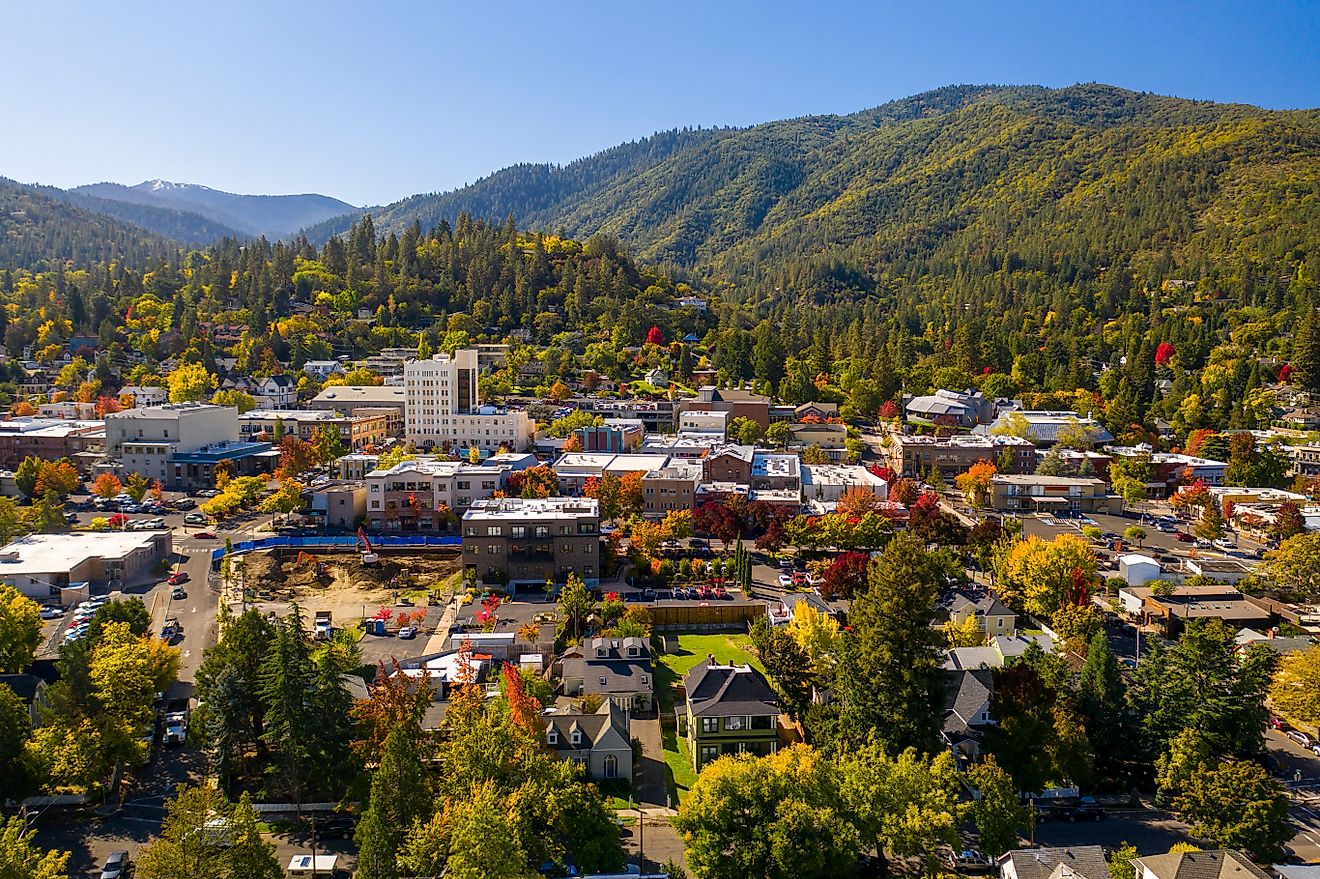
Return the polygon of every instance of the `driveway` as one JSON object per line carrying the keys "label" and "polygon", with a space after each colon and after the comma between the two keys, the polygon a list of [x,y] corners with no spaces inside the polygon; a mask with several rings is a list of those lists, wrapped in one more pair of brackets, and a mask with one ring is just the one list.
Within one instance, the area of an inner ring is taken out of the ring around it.
{"label": "driveway", "polygon": [[667,788],[667,772],[663,757],[663,749],[661,725],[658,717],[639,718],[634,716],[631,725],[631,734],[641,742],[642,752],[640,771],[636,773],[637,782],[636,791],[640,805],[654,807],[669,807]]}

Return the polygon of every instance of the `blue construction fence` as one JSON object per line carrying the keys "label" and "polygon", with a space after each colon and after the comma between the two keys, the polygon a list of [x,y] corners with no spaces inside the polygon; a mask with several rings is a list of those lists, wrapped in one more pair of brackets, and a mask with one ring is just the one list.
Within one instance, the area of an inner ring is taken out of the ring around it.
{"label": "blue construction fence", "polygon": [[[355,535],[337,536],[276,536],[232,543],[233,554],[238,554],[259,550],[282,548],[297,549],[310,549],[330,547],[355,547],[359,543]],[[372,547],[381,549],[392,548],[461,547],[461,536],[408,535],[396,536],[370,536]],[[211,557],[214,564],[225,556],[225,549],[221,547],[212,551]]]}

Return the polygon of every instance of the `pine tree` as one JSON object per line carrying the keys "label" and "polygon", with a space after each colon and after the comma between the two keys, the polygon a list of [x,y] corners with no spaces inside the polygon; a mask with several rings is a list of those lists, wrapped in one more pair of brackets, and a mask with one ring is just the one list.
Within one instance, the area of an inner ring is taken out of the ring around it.
{"label": "pine tree", "polygon": [[1308,306],[1304,317],[1298,326],[1294,340],[1291,365],[1292,369],[1292,381],[1295,386],[1310,393],[1320,392],[1320,329],[1317,325],[1316,311],[1314,307]]}
{"label": "pine tree", "polygon": [[1118,760],[1122,751],[1124,688],[1116,657],[1110,648],[1105,632],[1097,632],[1092,638],[1078,684],[1077,704],[1084,717],[1087,733],[1102,769]]}
{"label": "pine tree", "polygon": [[396,726],[385,739],[379,765],[372,777],[369,806],[357,831],[356,840],[363,856],[359,861],[358,875],[371,879],[388,879],[397,875],[397,856],[407,834],[416,823],[429,815],[431,799],[418,745],[418,730],[405,726]]}

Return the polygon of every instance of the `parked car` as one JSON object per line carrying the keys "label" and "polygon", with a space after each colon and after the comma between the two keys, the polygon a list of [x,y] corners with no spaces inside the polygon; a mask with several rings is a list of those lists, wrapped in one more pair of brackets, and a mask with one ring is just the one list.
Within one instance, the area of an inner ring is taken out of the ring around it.
{"label": "parked car", "polygon": [[197,505],[195,500],[185,497],[171,501],[171,506],[175,509],[181,511],[186,511],[195,509]]}
{"label": "parked car", "polygon": [[415,627],[411,626],[406,626],[399,629],[398,634],[398,638],[407,640],[415,638],[417,633]]}
{"label": "parked car", "polygon": [[349,839],[353,837],[356,826],[355,822],[351,817],[343,816],[313,821],[313,835],[316,840]]}
{"label": "parked car", "polygon": [[212,540],[217,539],[217,535],[214,532],[206,531],[195,532],[193,536],[197,539],[201,539]]}
{"label": "parked car", "polygon": [[982,853],[973,849],[964,849],[958,853],[950,852],[947,857],[947,862],[950,869],[960,875],[971,873],[986,873],[994,869],[994,863]]}
{"label": "parked car", "polygon": [[41,618],[47,620],[62,618],[65,614],[65,609],[61,607],[49,606],[43,606],[40,611]]}
{"label": "parked car", "polygon": [[187,572],[179,571],[170,576],[167,582],[171,585],[177,585],[190,581],[190,576]]}
{"label": "parked car", "polygon": [[131,860],[128,850],[116,850],[109,855],[101,872],[100,879],[125,879],[131,871]]}
{"label": "parked car", "polygon": [[1177,532],[1175,535],[1175,539],[1184,543],[1195,543],[1196,539],[1193,535],[1187,532]]}
{"label": "parked car", "polygon": [[782,558],[778,561],[778,565],[781,569],[788,570],[792,570],[794,566],[793,560],[789,558]]}
{"label": "parked car", "polygon": [[1307,748],[1312,747],[1313,741],[1307,733],[1294,729],[1287,731],[1287,737],[1302,747]]}
{"label": "parked car", "polygon": [[1268,719],[1268,724],[1273,729],[1281,731],[1285,731],[1291,728],[1289,724],[1281,718],[1277,716],[1271,715]]}
{"label": "parked car", "polygon": [[197,512],[185,514],[183,521],[186,525],[204,525],[208,524],[209,520],[205,514]]}
{"label": "parked car", "polygon": [[78,515],[74,512],[66,512],[64,515],[67,524],[77,524],[78,520]]}

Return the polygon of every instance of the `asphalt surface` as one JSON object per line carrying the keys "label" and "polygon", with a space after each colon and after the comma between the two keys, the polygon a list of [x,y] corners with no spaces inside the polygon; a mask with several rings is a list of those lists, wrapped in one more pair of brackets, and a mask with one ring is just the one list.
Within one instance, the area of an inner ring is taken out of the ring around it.
{"label": "asphalt surface", "polygon": [[[195,784],[203,780],[205,768],[201,753],[188,747],[165,748],[155,747],[146,766],[125,778],[111,804],[95,803],[77,813],[52,808],[31,818],[40,845],[70,852],[69,875],[98,875],[100,866],[111,852],[125,849],[134,854],[159,832],[166,798],[173,796],[179,784]],[[171,642],[180,652],[179,675],[166,697],[191,697],[205,649],[217,641],[216,620],[219,604],[218,584],[210,581],[211,551],[223,548],[227,537],[237,542],[249,538],[269,523],[271,517],[255,516],[233,520],[221,526],[184,526],[182,512],[156,516],[149,514],[130,515],[130,519],[163,518],[173,534],[172,572],[187,573],[186,598],[173,601],[167,579],[130,585],[121,592],[142,598],[151,614],[154,633],[158,635],[167,615],[176,616],[183,632]],[[294,853],[310,853],[296,838],[275,838],[284,864]],[[47,646],[58,649],[69,616],[47,623]],[[100,511],[78,511],[80,524],[89,524],[94,517],[109,515]],[[199,539],[194,534],[207,531],[217,534],[215,539]],[[167,493],[167,500],[182,496],[177,493]],[[86,501],[86,496],[74,496],[73,501]]]}

